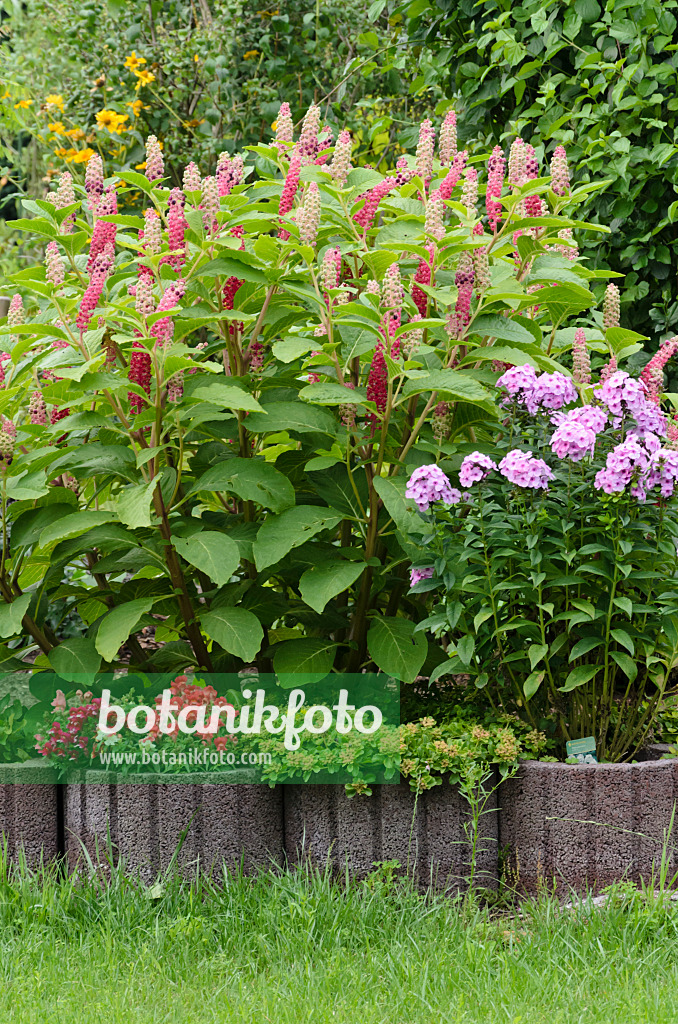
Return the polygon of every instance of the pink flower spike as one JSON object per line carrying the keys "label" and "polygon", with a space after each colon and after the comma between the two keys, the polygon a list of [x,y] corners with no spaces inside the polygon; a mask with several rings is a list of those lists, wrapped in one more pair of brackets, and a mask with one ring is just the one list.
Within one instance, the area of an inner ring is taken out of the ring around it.
{"label": "pink flower spike", "polygon": [[503,187],[506,161],[501,148],[496,145],[488,162],[488,181],[486,191],[486,207],[490,229],[493,233],[497,232],[499,222],[502,212],[501,203],[497,201],[501,196]]}

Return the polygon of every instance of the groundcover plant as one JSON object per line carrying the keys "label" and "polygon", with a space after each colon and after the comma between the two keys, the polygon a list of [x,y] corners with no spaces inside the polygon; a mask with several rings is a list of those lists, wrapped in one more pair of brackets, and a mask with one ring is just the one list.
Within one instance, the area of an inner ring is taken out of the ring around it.
{"label": "groundcover plant", "polygon": [[[422,524],[404,490],[411,469],[434,458],[458,460],[478,430],[498,421],[492,386],[502,366],[519,363],[566,374],[574,327],[565,322],[597,304],[589,285],[609,273],[590,270],[578,260],[574,230],[602,230],[569,216],[596,184],[571,190],[565,152],[557,149],[550,168],[539,168],[533,148],[516,139],[507,162],[499,148],[492,153],[485,184],[456,144],[456,116],[449,112],[438,133],[429,120],[422,123],[416,155],[401,158],[391,176],[352,166],[349,132],[333,141],[317,106],[310,107],[295,141],[289,108],[282,104],[272,144],[255,146],[243,158],[222,153],[214,174],[204,176],[193,162],[185,168],[182,189],[163,186],[163,157],[155,137],[148,138],[145,174],[127,171],[108,179],[97,154],[88,163],[84,190],[64,174],[48,199],[23,202],[28,217],[17,224],[45,241],[45,262],[13,275],[17,289],[2,335],[2,523],[0,632],[6,668],[27,663],[69,677],[122,667],[230,672],[248,665],[320,679],[329,672],[378,668],[407,682],[445,657],[415,626],[428,612],[419,594],[409,595],[408,564],[417,548],[404,536]],[[604,352],[628,350],[638,336],[613,328],[603,335],[600,312],[588,322],[591,342]],[[80,633],[63,640],[49,610],[62,600],[77,620]],[[139,213],[118,214],[119,196],[138,196]],[[138,639],[150,626],[160,646],[150,651]]]}

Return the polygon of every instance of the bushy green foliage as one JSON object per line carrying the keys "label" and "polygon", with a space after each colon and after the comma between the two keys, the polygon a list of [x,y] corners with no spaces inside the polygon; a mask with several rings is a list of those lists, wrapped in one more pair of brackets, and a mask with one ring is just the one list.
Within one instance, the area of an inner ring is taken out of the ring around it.
{"label": "bushy green foliage", "polygon": [[626,275],[623,287],[623,324],[646,333],[651,319],[659,336],[678,331],[675,242],[677,217],[678,149],[675,136],[678,107],[678,4],[673,0],[525,0],[521,3],[504,0],[416,0],[402,8],[411,43],[420,49],[421,73],[410,89],[458,99],[462,125],[460,135],[465,144],[486,146],[490,139],[504,143],[517,133],[537,146],[540,156],[560,143],[566,144],[577,182],[604,178],[610,181],[604,193],[592,197],[585,211],[611,226],[609,239],[589,238],[582,245],[592,267],[608,266]]}

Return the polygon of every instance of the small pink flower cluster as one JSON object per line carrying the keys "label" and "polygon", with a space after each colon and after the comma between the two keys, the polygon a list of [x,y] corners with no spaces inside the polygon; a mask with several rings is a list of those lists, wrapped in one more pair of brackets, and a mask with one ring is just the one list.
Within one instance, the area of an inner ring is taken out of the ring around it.
{"label": "small pink flower cluster", "polygon": [[415,469],[409,478],[405,493],[406,497],[414,499],[421,513],[427,511],[432,503],[440,501],[448,505],[458,504],[461,500],[461,493],[457,488],[453,488],[444,472],[436,465],[425,465]]}
{"label": "small pink flower cluster", "polygon": [[366,194],[363,207],[353,217],[354,222],[366,231],[372,226],[377,209],[382,199],[391,191],[395,188],[397,183],[395,177],[387,177],[381,182]]}
{"label": "small pink flower cluster", "polygon": [[[538,376],[530,365],[511,367],[497,381],[497,386],[505,389],[516,405],[523,405],[530,415],[535,415],[540,411],[556,411],[577,400],[577,391],[571,379],[563,374],[556,372],[552,374],[543,373]],[[507,404],[506,398],[503,404]]]}
{"label": "small pink flower cluster", "polygon": [[299,230],[300,241],[306,245],[315,246],[320,223],[321,209],[321,199],[318,183],[310,182],[307,186],[302,204],[298,209],[296,220]]}
{"label": "small pink flower cluster", "polygon": [[646,386],[649,400],[658,406],[663,389],[663,371],[666,364],[678,352],[678,336],[674,336],[661,344],[659,349],[646,365],[640,375],[640,379]]}
{"label": "small pink flower cluster", "polygon": [[345,186],[348,176],[351,170],[351,162],[352,142],[350,133],[344,129],[339,135],[335,144],[333,157],[329,166],[329,170],[335,186],[341,189]]}
{"label": "small pink flower cluster", "polygon": [[[155,311],[157,313],[163,312],[173,309],[178,305],[186,290],[186,282],[182,277],[167,287]],[[155,338],[156,346],[167,347],[171,342],[174,330],[174,325],[171,315],[156,321],[150,329],[150,335]]]}
{"label": "small pink flower cluster", "polygon": [[471,486],[475,483],[483,481],[492,471],[497,469],[497,464],[488,456],[478,451],[475,451],[464,458],[461,464],[459,475],[459,481],[461,486],[466,488]]}
{"label": "small pink flower cluster", "polygon": [[515,449],[506,454],[499,464],[499,472],[511,483],[522,488],[547,489],[548,483],[554,476],[553,472],[544,460],[533,456],[531,451],[523,451]]}
{"label": "small pink flower cluster", "polygon": [[410,587],[414,587],[418,583],[423,580],[431,579],[434,575],[434,567],[426,567],[424,568],[412,568],[410,571]]}
{"label": "small pink flower cluster", "polygon": [[103,216],[116,215],[118,211],[115,187],[111,185],[105,191],[98,202],[95,220],[90,246],[87,267],[90,272],[96,258],[109,247],[113,249],[116,240],[117,224],[99,219]]}
{"label": "small pink flower cluster", "polygon": [[94,211],[103,192],[103,184],[104,180],[103,169],[103,162],[101,156],[97,153],[93,153],[88,162],[85,175],[85,187],[88,197],[88,209]]}
{"label": "small pink flower cluster", "polygon": [[160,145],[156,136],[151,135],[147,138],[146,145],[146,169],[145,171],[148,181],[155,181],[162,178],[164,174],[164,162]]}
{"label": "small pink flower cluster", "polygon": [[113,251],[111,245],[94,259],[90,272],[90,282],[83,296],[76,320],[77,327],[83,333],[87,328],[93,312],[97,305],[113,263]]}
{"label": "small pink flower cluster", "polygon": [[88,703],[67,709],[65,697],[61,691],[57,691],[57,698],[52,702],[55,708],[55,713],[67,712],[66,729],[59,720],[55,720],[50,726],[47,739],[39,735],[35,736],[37,749],[42,756],[68,760],[77,760],[83,756],[91,756],[95,753],[94,746],[89,747],[91,737],[83,733],[83,728],[90,719],[98,720],[101,698],[93,698],[91,693],[80,694],[80,699],[88,701]]}
{"label": "small pink flower cluster", "polygon": [[416,174],[422,179],[425,189],[433,174],[433,160],[435,141],[435,130],[429,118],[421,122],[415,161]]}
{"label": "small pink flower cluster", "polygon": [[439,147],[439,152],[440,162],[444,165],[450,164],[457,155],[457,139],[456,114],[454,110],[449,110],[445,116],[440,130]]}
{"label": "small pink flower cluster", "polygon": [[506,162],[501,147],[496,145],[488,162],[488,179],[486,191],[486,207],[489,225],[492,232],[496,233],[502,211],[502,205],[498,200],[501,195],[503,186]]}
{"label": "small pink flower cluster", "polygon": [[[130,382],[137,385],[150,397],[151,365],[151,356],[140,342],[135,341],[130,359],[128,378]],[[142,397],[133,392],[128,392],[131,415],[137,415],[144,409],[147,404]]]}

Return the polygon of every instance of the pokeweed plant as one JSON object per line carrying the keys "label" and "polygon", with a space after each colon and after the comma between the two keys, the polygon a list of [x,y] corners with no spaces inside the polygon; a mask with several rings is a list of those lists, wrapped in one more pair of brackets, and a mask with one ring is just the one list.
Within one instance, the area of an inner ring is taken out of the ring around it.
{"label": "pokeweed plant", "polygon": [[515,366],[499,377],[501,417],[491,452],[477,450],[462,460],[456,489],[438,465],[419,467],[410,477],[408,489],[431,528],[425,563],[412,569],[413,590],[441,590],[443,595],[431,617],[418,625],[443,637],[451,659],[435,671],[469,672],[494,707],[517,709],[533,726],[556,715],[562,740],[593,734],[601,760],[630,759],[656,723],[665,698],[676,692],[670,676],[678,663],[678,424],[661,410],[661,368],[677,345],[678,339],[667,341],[637,381],[611,363],[603,368],[597,386],[592,386],[588,352],[580,331],[572,354],[580,385],[561,374],[537,373],[529,366]]}
{"label": "pokeweed plant", "polygon": [[[222,153],[214,175],[203,177],[194,162],[185,167],[182,189],[163,187],[163,155],[155,138],[148,138],[145,174],[123,171],[107,180],[98,154],[88,163],[84,190],[64,174],[47,200],[23,203],[31,217],[17,223],[46,241],[45,263],[13,275],[19,288],[0,338],[3,346],[0,437],[3,552],[0,564],[0,635],[10,642],[3,655],[16,661],[37,652],[34,665],[66,676],[119,667],[232,671],[247,665],[316,677],[373,666],[409,681],[441,655],[414,626],[427,613],[420,597],[407,595],[408,541],[397,539],[421,522],[404,495],[407,471],[436,454],[452,456],[478,425],[494,420],[492,359],[558,370],[566,317],[588,310],[595,300],[587,284],[597,274],[578,263],[572,230],[595,228],[565,215],[594,185],[570,192],[564,152],[553,177],[540,177],[534,151],[518,139],[512,148],[505,187],[506,160],[499,149],[490,157],[485,218],[479,212],[478,172],[457,149],[454,114],[445,117],[435,158],[435,128],[424,121],[415,157],[402,157],[394,176],[351,166],[351,135],[321,127],[319,107],[311,106],[295,142],[289,106],[282,104],[271,145],[252,147],[254,166]],[[83,620],[82,636],[62,640],[46,619],[50,603],[66,596]],[[117,213],[118,197],[131,191],[143,196],[143,209],[134,215]],[[152,629],[156,650],[139,642]]]}

